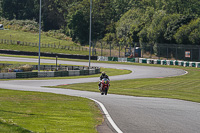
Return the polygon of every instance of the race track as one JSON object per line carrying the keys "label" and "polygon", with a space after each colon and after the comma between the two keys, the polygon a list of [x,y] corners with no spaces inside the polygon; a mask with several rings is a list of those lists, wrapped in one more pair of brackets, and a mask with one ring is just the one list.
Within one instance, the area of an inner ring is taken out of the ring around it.
{"label": "race track", "polygon": [[[40,86],[52,86],[64,84],[80,83],[93,82],[98,82],[99,78],[86,78],[82,79],[72,79],[50,80],[20,80],[0,81],[0,88],[31,91],[50,92],[58,94],[63,94],[91,98],[103,103],[111,117],[121,131],[125,133],[199,133],[200,129],[200,104],[198,103],[191,102],[179,100],[162,98],[154,98],[138,97],[118,95],[109,94],[108,96],[101,96],[100,93],[90,92],[71,90],[52,88],[46,88]],[[116,76],[111,76],[110,79],[113,80],[135,79],[140,78],[157,78],[175,76],[186,74],[184,70],[175,69],[154,67],[139,66],[127,65],[107,64],[103,63],[92,63],[92,66],[107,67],[112,68],[123,69],[127,69],[132,71],[132,73],[126,75]],[[37,62],[37,59],[18,58],[6,57],[0,57],[0,61],[8,61],[31,62]],[[58,61],[59,64],[88,65],[89,64],[84,62],[62,61]],[[43,60],[42,58],[41,63],[55,63],[55,60]]]}

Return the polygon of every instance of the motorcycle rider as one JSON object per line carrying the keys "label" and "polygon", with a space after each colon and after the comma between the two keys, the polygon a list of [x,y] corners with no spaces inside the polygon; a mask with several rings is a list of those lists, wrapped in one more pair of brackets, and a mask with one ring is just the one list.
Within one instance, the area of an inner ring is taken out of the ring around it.
{"label": "motorcycle rider", "polygon": [[102,78],[107,78],[109,80],[108,74],[107,76],[106,74],[103,70],[101,77],[100,75],[100,80],[104,79]]}
{"label": "motorcycle rider", "polygon": [[103,71],[101,77],[100,75],[100,80],[98,86],[99,84],[99,91],[101,88],[101,80],[105,78],[108,78],[106,79],[110,80],[108,76],[109,75],[105,75],[107,74]]}

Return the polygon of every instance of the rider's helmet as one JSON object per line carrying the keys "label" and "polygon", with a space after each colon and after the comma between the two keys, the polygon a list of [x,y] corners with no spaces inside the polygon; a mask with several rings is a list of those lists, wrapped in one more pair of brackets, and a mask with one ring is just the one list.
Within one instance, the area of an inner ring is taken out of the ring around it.
{"label": "rider's helmet", "polygon": [[102,74],[104,76],[107,74],[103,71]]}

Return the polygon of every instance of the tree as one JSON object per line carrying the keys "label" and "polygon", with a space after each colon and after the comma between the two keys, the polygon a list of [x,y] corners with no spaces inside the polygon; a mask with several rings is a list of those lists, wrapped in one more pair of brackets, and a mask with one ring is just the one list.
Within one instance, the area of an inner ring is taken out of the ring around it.
{"label": "tree", "polygon": [[117,38],[124,40],[126,40],[126,37],[129,37],[130,40],[131,30],[131,26],[134,25],[136,26],[140,24],[142,22],[140,21],[141,11],[138,9],[132,9],[130,10],[124,14],[118,22],[116,29]]}
{"label": "tree", "polygon": [[67,0],[44,0],[43,3],[43,9],[42,7],[43,11],[42,15],[43,25],[43,29],[46,31],[54,29],[55,30],[59,29],[63,26],[66,25],[65,16],[67,12],[67,6],[69,5],[67,5],[69,1]]}
{"label": "tree", "polygon": [[179,28],[180,27],[185,24],[188,24],[193,18],[194,20],[194,16],[190,15],[184,16],[185,15],[180,15],[180,17],[173,20],[168,23],[167,28],[167,29],[164,35],[165,39],[171,42],[171,43],[175,43],[176,42],[174,38],[174,36]]}
{"label": "tree", "polygon": [[10,20],[13,19],[34,19],[36,18],[35,13],[35,8],[36,0],[3,0],[2,3],[2,16]]}
{"label": "tree", "polygon": [[155,12],[153,16],[152,21],[150,25],[147,29],[147,36],[149,41],[155,43],[153,42],[162,43],[164,40],[164,33],[166,29],[162,29],[167,26],[161,25],[160,24],[162,21],[163,17],[167,16],[166,15],[166,12],[162,10],[159,10]]}
{"label": "tree", "polygon": [[200,18],[192,20],[189,24],[182,25],[177,31],[178,32],[174,35],[174,39],[175,38],[177,43],[182,44],[200,44],[199,42],[200,38],[198,37],[200,37],[199,32],[200,34],[199,28],[200,30]]}
{"label": "tree", "polygon": [[80,44],[84,44],[88,42],[89,34],[89,25],[88,21],[86,21],[84,16],[83,13],[84,12],[78,11],[72,16],[72,19],[70,21],[68,26],[71,30],[71,36],[73,41],[76,41],[82,43]]}

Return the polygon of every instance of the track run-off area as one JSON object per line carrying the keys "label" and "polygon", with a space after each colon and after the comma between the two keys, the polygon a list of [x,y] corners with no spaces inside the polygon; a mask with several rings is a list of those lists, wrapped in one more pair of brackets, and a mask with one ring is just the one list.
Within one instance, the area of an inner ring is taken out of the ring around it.
{"label": "track run-off area", "polygon": [[[108,125],[112,130],[113,132],[136,133],[199,133],[200,129],[200,104],[198,103],[180,100],[163,98],[157,98],[139,97],[109,94],[106,96],[101,96],[100,93],[74,90],[53,88],[41,87],[44,86],[55,86],[65,84],[85,83],[90,82],[97,82],[98,84],[99,79],[97,76],[92,78],[71,79],[29,80],[16,80],[0,81],[0,88],[7,89],[28,91],[49,92],[59,94],[63,94],[72,96],[85,97],[93,100],[97,102],[100,106],[108,121]],[[90,64],[93,66],[109,68],[124,69],[130,70],[133,72],[125,75],[111,76],[109,77],[111,81],[116,80],[136,79],[147,78],[160,78],[176,76],[183,75],[187,73],[183,70],[179,69],[167,68],[144,66],[128,65],[117,64],[95,63]],[[0,61],[6,61],[29,62],[38,62],[38,59],[29,58],[24,58],[8,57],[0,56]],[[58,63],[61,64],[82,65],[86,66],[89,62],[85,62],[65,61],[59,60]],[[41,63],[55,63],[54,60],[41,59]],[[93,86],[96,88],[98,86]]]}

